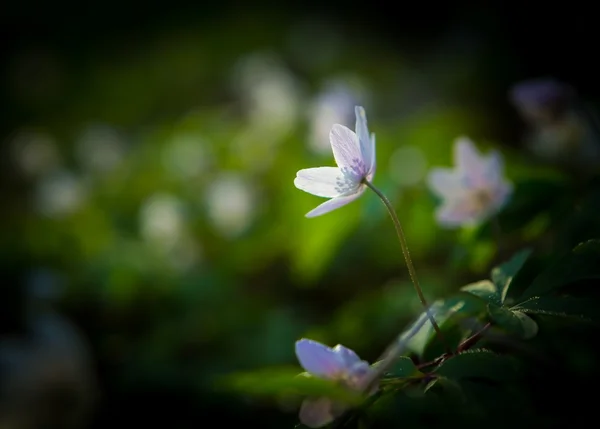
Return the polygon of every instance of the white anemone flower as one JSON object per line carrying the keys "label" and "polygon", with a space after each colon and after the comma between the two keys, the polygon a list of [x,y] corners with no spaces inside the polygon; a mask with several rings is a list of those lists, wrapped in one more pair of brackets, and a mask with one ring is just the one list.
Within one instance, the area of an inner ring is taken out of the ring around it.
{"label": "white anemone flower", "polygon": [[[318,342],[307,339],[302,339],[296,342],[296,355],[300,363],[306,371],[300,375],[315,377],[336,382],[341,386],[349,391],[360,392],[368,386],[366,384],[374,371],[367,361],[362,360],[354,351],[339,344],[332,348]],[[349,408],[346,404],[324,397],[304,399],[300,409],[299,418],[302,423],[311,428],[319,428],[328,424],[343,414]],[[370,394],[374,394],[378,389],[378,384],[371,389]]]}
{"label": "white anemone flower", "polygon": [[436,213],[436,219],[440,225],[452,228],[484,221],[501,210],[508,200],[513,190],[512,184],[503,177],[503,161],[499,152],[493,151],[487,156],[481,155],[471,140],[466,137],[459,137],[454,143],[454,156],[456,165],[454,169],[440,168],[433,168],[428,177],[428,185],[433,192],[443,200]]}
{"label": "white anemone flower", "polygon": [[297,188],[314,195],[330,199],[307,213],[305,217],[315,217],[330,212],[355,200],[363,193],[366,188],[365,180],[370,182],[374,175],[376,166],[375,155],[375,134],[369,134],[365,111],[361,106],[355,106],[356,122],[356,133],[341,124],[334,124],[329,135],[334,157],[338,167],[322,167],[298,170],[294,183]]}

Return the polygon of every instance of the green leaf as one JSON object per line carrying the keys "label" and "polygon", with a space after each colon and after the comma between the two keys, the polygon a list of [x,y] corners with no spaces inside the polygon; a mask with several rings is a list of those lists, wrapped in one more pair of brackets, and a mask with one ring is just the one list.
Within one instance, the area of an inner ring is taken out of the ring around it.
{"label": "green leaf", "polygon": [[435,371],[435,373],[453,380],[470,379],[480,379],[484,378],[499,382],[504,381],[513,380],[517,374],[517,368],[512,360],[508,357],[500,355],[484,349],[474,349],[462,353],[452,357],[443,362]]}
{"label": "green leaf", "polygon": [[592,300],[567,296],[546,296],[542,297],[534,297],[513,307],[512,310],[518,311],[529,314],[536,314],[575,319],[597,323],[600,323],[600,305],[596,302]]}
{"label": "green leaf", "polygon": [[[388,372],[386,372],[384,376],[388,378],[405,378],[423,375],[415,365],[411,359],[405,356],[401,356],[394,363]],[[377,367],[375,366],[379,363],[377,362],[372,365],[372,367]]]}
{"label": "green leaf", "polygon": [[556,262],[551,264],[548,268],[540,273],[522,295],[522,299],[525,299],[546,294],[574,282],[587,279],[600,279],[600,240],[590,240],[575,247],[572,251],[565,255]]}
{"label": "green leaf", "polygon": [[[479,297],[469,293],[462,293],[462,292],[443,300],[439,300],[435,302],[430,306],[430,310],[434,317],[439,327],[443,328],[447,325],[451,325],[470,317],[479,317],[486,313],[486,302]],[[428,317],[424,311],[415,322],[400,336],[399,341],[406,341],[406,348],[411,351],[421,356],[429,343],[435,336],[435,332],[431,324],[427,321]],[[422,325],[410,339],[409,335],[418,325]]]}
{"label": "green leaf", "polygon": [[439,376],[428,383],[424,389],[425,393],[433,393],[443,398],[447,401],[449,399],[457,405],[457,403],[462,403],[466,402],[466,397],[460,385],[457,381],[451,379],[444,376]]}
{"label": "green leaf", "polygon": [[481,298],[487,302],[492,304],[501,305],[502,303],[498,289],[496,285],[489,280],[483,280],[464,286],[459,290],[470,293]]}
{"label": "green leaf", "polygon": [[499,327],[523,339],[529,339],[534,337],[538,331],[537,323],[523,312],[500,307],[492,305],[488,305],[488,311],[491,318]]}
{"label": "green leaf", "polygon": [[522,267],[530,255],[531,253],[531,249],[523,249],[515,254],[510,260],[492,269],[491,274],[492,281],[496,287],[498,295],[496,297],[497,301],[496,304],[500,305],[505,301],[508,290],[513,279]]}
{"label": "green leaf", "polygon": [[305,373],[298,374],[296,369],[267,369],[251,372],[235,373],[222,378],[220,386],[223,388],[236,391],[242,394],[256,396],[297,396],[326,397],[342,401],[352,405],[358,405],[362,400],[361,394],[351,391],[330,380],[321,379]]}

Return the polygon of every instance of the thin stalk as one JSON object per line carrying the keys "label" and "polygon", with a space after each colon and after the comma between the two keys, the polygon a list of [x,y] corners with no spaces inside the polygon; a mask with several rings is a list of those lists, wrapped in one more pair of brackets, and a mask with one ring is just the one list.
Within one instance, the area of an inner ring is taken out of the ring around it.
{"label": "thin stalk", "polygon": [[416,272],[410,256],[404,233],[399,220],[392,205],[385,195],[370,182],[365,179],[362,182],[373,191],[381,200],[386,207],[391,218],[394,224],[411,280],[421,303],[436,333],[442,342],[445,343],[448,353],[452,353],[450,348],[433,316],[429,310],[429,306],[423,293],[417,278]]}

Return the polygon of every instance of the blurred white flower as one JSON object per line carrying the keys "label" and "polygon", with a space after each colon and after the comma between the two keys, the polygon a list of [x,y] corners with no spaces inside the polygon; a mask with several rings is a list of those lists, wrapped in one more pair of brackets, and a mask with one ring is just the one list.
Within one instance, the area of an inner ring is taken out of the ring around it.
{"label": "blurred white flower", "polygon": [[87,187],[82,181],[72,173],[68,171],[61,170],[52,173],[42,179],[38,184],[34,194],[34,201],[35,209],[44,215],[52,217],[59,217],[73,213],[82,205],[87,195]]}
{"label": "blurred white flower", "polygon": [[497,151],[493,151],[489,156],[482,156],[478,151],[472,141],[465,137],[461,137],[455,140],[454,149],[454,157],[456,165],[454,169],[440,168],[433,168],[428,177],[428,184],[431,190],[443,200],[436,213],[436,217],[440,225],[447,227],[456,227],[481,222],[498,212],[506,203],[512,192],[512,184],[505,180],[503,176],[503,162],[501,156]]}
{"label": "blurred white flower", "polygon": [[173,247],[181,238],[184,228],[183,206],[180,200],[175,196],[163,193],[157,193],[148,198],[143,204],[140,210],[140,227],[142,237],[152,243],[158,244],[167,248]]}
{"label": "blurred white flower", "polygon": [[80,162],[86,170],[96,173],[108,173],[118,166],[125,156],[125,144],[124,140],[118,132],[110,126],[105,124],[94,124],[86,127],[76,141],[76,154]]}
{"label": "blurred white flower", "polygon": [[13,158],[18,168],[26,175],[33,177],[37,177],[46,173],[58,167],[61,161],[55,140],[49,135],[45,133],[32,131],[20,131],[15,135],[10,143],[12,151]]}
{"label": "blurred white flower", "polygon": [[207,142],[200,136],[194,133],[181,133],[174,136],[170,142],[168,142],[164,150],[163,161],[163,165],[168,174],[182,180],[188,180],[200,176],[206,169],[212,160]]}
{"label": "blurred white flower", "polygon": [[341,124],[349,127],[354,121],[354,107],[357,105],[364,105],[364,90],[360,89],[358,84],[351,85],[340,79],[327,83],[323,91],[318,94],[313,102],[313,106],[309,109],[310,117],[311,135],[309,141],[311,149],[318,153],[329,153],[330,149],[329,138],[329,133],[333,124]]}
{"label": "blurred white flower", "polygon": [[266,54],[256,53],[243,58],[234,66],[233,83],[241,98],[250,121],[251,127],[256,132],[262,134],[265,138],[275,141],[279,140],[282,136],[290,132],[298,119],[301,100],[300,88],[295,78],[277,58]]}
{"label": "blurred white flower", "polygon": [[229,172],[220,174],[209,186],[206,193],[206,202],[208,209],[208,215],[214,227],[223,235],[230,238],[237,236],[244,232],[250,225],[254,218],[257,208],[257,199],[256,190],[247,178],[235,173]]}

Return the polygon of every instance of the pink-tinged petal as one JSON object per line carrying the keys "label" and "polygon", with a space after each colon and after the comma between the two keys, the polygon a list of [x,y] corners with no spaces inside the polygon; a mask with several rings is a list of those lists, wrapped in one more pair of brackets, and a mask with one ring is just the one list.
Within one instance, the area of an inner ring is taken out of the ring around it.
{"label": "pink-tinged petal", "polygon": [[363,161],[366,168],[366,172],[370,172],[374,158],[374,146],[369,134],[365,109],[360,106],[356,106],[355,109],[356,121],[355,130],[359,140],[360,151],[361,151]]}
{"label": "pink-tinged petal", "polygon": [[345,126],[338,124],[334,124],[330,132],[330,140],[335,160],[338,166],[347,177],[358,183],[362,178],[366,176],[366,168],[360,148],[358,138],[356,134]]}
{"label": "pink-tinged petal", "polygon": [[349,203],[357,199],[364,191],[364,187],[360,186],[355,193],[349,195],[336,197],[325,202],[318,206],[314,209],[309,212],[304,216],[310,218],[322,215],[332,211]]}
{"label": "pink-tinged petal", "polygon": [[345,364],[346,368],[350,369],[357,363],[361,362],[361,360],[357,354],[352,350],[347,348],[342,345],[338,344],[333,349],[338,355]]}
{"label": "pink-tinged petal", "polygon": [[334,412],[333,402],[327,398],[319,398],[317,399],[308,399],[304,400],[300,408],[299,417],[301,423],[311,428],[318,428],[326,425],[330,423],[342,413]]}
{"label": "pink-tinged petal", "polygon": [[294,183],[297,188],[301,190],[320,197],[332,198],[341,194],[342,189],[340,186],[344,178],[339,168],[333,167],[320,167],[316,168],[311,168],[298,171]]}
{"label": "pink-tinged petal", "polygon": [[369,171],[368,178],[369,181],[371,181],[375,173],[377,164],[376,161],[376,141],[375,134],[371,132],[372,157],[371,164]]}
{"label": "pink-tinged petal", "polygon": [[469,138],[463,136],[456,139],[454,145],[454,154],[456,167],[462,172],[466,173],[470,176],[478,178],[483,176],[485,168],[484,160],[474,144]]}
{"label": "pink-tinged petal", "polygon": [[482,180],[484,182],[484,186],[488,187],[492,187],[496,186],[500,183],[502,179],[503,169],[503,159],[500,153],[494,150],[485,158],[484,163],[484,176]]}
{"label": "pink-tinged petal", "polygon": [[467,200],[463,201],[455,202],[448,202],[441,205],[436,212],[436,221],[442,226],[449,228],[454,228],[473,223],[477,217],[477,212],[476,207]]}
{"label": "pink-tinged petal", "polygon": [[492,201],[492,205],[495,211],[498,211],[502,209],[508,201],[513,191],[513,185],[509,182],[505,181],[501,181],[493,190],[491,195]]}
{"label": "pink-tinged petal", "polygon": [[446,168],[433,168],[430,172],[427,178],[427,183],[432,192],[435,193],[438,197],[445,198],[452,198],[464,193],[465,189],[463,183],[460,173]]}
{"label": "pink-tinged petal", "polygon": [[297,358],[304,369],[312,375],[323,378],[332,378],[345,371],[345,366],[339,355],[332,349],[316,341],[305,339],[301,339],[296,342],[295,350]]}

